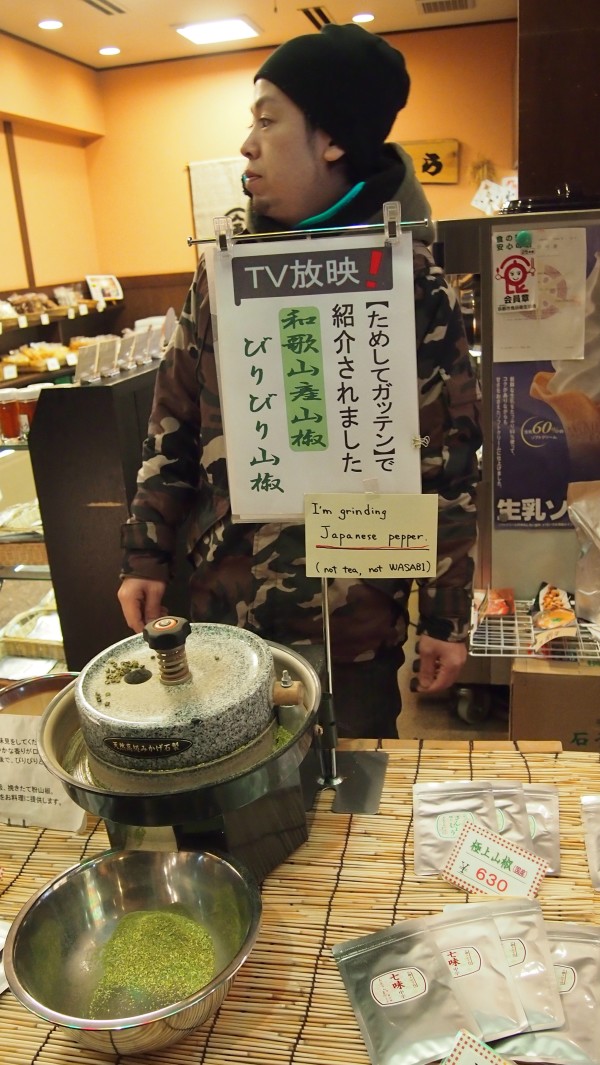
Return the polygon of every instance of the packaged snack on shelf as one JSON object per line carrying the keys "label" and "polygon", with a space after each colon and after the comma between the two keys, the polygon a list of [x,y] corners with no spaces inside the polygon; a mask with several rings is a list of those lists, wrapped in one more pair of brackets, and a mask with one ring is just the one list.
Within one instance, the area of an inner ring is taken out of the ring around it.
{"label": "packaged snack on shelf", "polygon": [[477,610],[478,618],[510,616],[515,616],[515,601],[514,590],[511,588],[488,588],[485,592]]}
{"label": "packaged snack on shelf", "polygon": [[542,583],[534,600],[530,612],[532,617],[533,635],[533,648],[537,651],[551,641],[560,638],[575,638],[578,631],[573,599],[570,593],[551,584]]}
{"label": "packaged snack on shelf", "polygon": [[9,542],[26,538],[44,539],[43,527],[37,498],[25,503],[18,503],[0,511],[0,542]]}

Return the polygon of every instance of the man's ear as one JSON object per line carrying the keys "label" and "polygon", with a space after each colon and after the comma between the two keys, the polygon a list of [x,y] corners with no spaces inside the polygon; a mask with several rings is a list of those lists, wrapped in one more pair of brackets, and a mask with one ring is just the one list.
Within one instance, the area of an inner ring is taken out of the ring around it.
{"label": "man's ear", "polygon": [[332,142],[324,148],[323,157],[326,162],[338,162],[345,154],[345,150],[335,143]]}

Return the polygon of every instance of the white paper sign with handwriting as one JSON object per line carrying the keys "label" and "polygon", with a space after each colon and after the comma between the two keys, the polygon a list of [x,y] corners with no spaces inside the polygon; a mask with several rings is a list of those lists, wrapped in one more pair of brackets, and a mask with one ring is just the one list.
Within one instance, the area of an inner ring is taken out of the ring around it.
{"label": "white paper sign with handwriting", "polygon": [[305,495],[306,575],[323,577],[400,578],[410,579],[432,577],[436,575],[438,495],[387,493],[320,493]]}

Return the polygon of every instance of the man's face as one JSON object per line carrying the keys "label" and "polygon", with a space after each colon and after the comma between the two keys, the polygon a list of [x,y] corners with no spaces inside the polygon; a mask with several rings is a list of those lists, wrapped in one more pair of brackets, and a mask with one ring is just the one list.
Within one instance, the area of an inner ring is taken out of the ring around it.
{"label": "man's face", "polygon": [[259,79],[254,85],[254,102],[252,108],[252,123],[249,134],[240,149],[248,161],[245,173],[245,188],[251,197],[256,211],[290,227],[305,219],[326,209],[338,200],[349,187],[341,167],[332,166],[343,156],[343,151],[333,144],[330,136],[321,130],[308,129],[303,112],[277,87],[265,79]]}

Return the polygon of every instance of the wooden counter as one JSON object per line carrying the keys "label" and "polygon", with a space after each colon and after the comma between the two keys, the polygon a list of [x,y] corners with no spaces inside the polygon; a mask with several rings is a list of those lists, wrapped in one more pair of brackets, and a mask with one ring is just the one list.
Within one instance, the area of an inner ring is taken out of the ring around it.
{"label": "wooden counter", "polygon": [[[545,918],[600,923],[600,893],[593,893],[586,860],[580,814],[580,795],[600,792],[600,754],[563,752],[558,742],[505,742],[385,741],[389,762],[378,816],[331,813],[332,792],[321,792],[310,816],[310,840],[268,877],[263,886],[263,922],[257,943],[218,1014],[185,1040],[152,1055],[129,1056],[101,1054],[79,1046],[73,1035],[34,1017],[7,991],[0,998],[0,1058],[3,1065],[227,1065],[368,1065],[368,1055],[330,950],[334,944],[384,928],[397,921],[436,912],[456,896],[456,889],[439,878],[416,879],[413,873],[412,784],[417,781],[488,778],[557,784],[560,792],[561,876],[544,880],[539,896]],[[71,865],[108,847],[103,822],[90,821],[86,835],[73,835],[45,830],[0,826],[0,918],[11,920],[35,890]],[[376,741],[342,741],[339,748],[376,750]]]}

